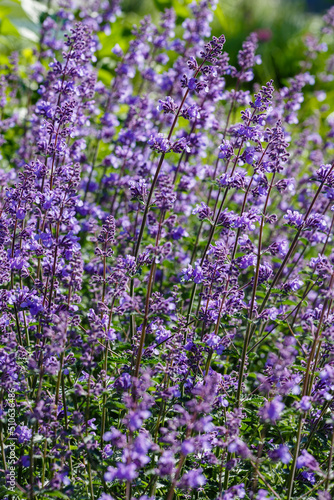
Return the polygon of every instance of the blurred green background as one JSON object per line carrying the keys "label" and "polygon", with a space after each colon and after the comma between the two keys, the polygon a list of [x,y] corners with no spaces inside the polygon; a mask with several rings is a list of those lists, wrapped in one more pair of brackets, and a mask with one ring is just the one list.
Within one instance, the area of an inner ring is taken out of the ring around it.
{"label": "blurred green background", "polygon": [[[232,65],[236,60],[236,55],[247,35],[254,30],[258,33],[260,41],[259,53],[262,55],[263,65],[255,68],[258,74],[259,81],[266,81],[271,78],[280,83],[290,76],[294,76],[299,69],[299,62],[303,57],[305,49],[302,39],[308,34],[318,34],[321,23],[322,15],[334,4],[333,0],[220,0],[214,13],[213,34],[217,36],[224,32],[227,40],[225,50],[230,53]],[[157,18],[158,12],[167,7],[174,7],[179,14],[178,23],[182,23],[185,15],[185,8],[190,2],[186,0],[123,0],[123,11],[129,23],[135,23],[139,17],[149,14]]]}
{"label": "blurred green background", "polygon": [[[256,31],[260,39],[259,53],[262,55],[263,65],[256,67],[258,81],[265,81],[272,78],[280,84],[299,70],[299,61],[304,55],[303,37],[318,31],[321,24],[321,17],[326,9],[334,5],[332,0],[220,0],[214,13],[213,30],[214,35],[225,34],[227,41],[225,48],[230,54],[232,65],[235,61],[237,53],[247,35],[252,31]],[[51,0],[0,0],[0,50],[2,62],[11,51],[34,46],[38,41],[39,22],[48,5],[54,6]],[[123,0],[123,14],[110,36],[101,36],[102,49],[101,55],[110,54],[110,49],[116,42],[125,48],[131,35],[130,31],[133,24],[137,24],[144,15],[150,14],[154,21],[158,22],[159,13],[166,8],[174,7],[177,14],[177,23],[179,27],[189,14],[189,0]]]}

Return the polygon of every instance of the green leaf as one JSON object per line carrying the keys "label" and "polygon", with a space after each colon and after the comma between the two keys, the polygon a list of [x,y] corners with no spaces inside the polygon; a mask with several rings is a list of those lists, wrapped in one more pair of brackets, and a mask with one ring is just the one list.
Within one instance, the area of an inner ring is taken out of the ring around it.
{"label": "green leaf", "polygon": [[60,498],[63,499],[68,500],[70,497],[64,493],[54,490],[56,491],[48,491],[47,494],[50,497]]}

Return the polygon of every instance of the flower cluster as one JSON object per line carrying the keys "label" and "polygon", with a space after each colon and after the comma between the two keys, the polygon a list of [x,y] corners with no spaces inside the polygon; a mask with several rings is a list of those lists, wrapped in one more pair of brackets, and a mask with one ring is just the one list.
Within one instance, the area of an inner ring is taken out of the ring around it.
{"label": "flower cluster", "polygon": [[224,49],[225,37],[210,33],[216,0],[201,0],[185,6],[187,17],[167,8],[156,26],[148,15],[134,28],[128,44],[118,44],[101,53],[101,43],[120,22],[121,10],[117,1],[94,0],[66,2],[56,0],[42,14],[38,41],[27,66],[26,53],[14,53],[0,69],[0,366],[0,446],[1,464],[0,490],[2,498],[83,498],[93,500],[182,498],[239,499],[306,498],[314,492],[320,500],[333,497],[334,393],[334,185],[333,57],[333,53],[334,7],[326,14],[318,38],[305,38],[307,60],[298,65],[301,72],[280,88],[277,81],[255,81],[255,66],[261,64],[256,33],[247,34],[232,66]]}

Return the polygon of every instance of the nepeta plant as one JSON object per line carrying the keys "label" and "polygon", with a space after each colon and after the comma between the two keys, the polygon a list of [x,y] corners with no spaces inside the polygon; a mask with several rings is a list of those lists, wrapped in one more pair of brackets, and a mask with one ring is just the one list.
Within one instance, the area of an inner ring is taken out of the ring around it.
{"label": "nepeta plant", "polygon": [[122,12],[117,2],[89,1],[83,3],[55,2],[42,17],[39,42],[27,63],[22,54],[13,54],[1,69],[0,272],[0,394],[1,498],[84,498],[93,500],[198,498],[219,499],[331,499],[333,494],[334,402],[334,255],[332,251],[334,216],[334,122],[332,105],[334,10],[327,12],[319,36],[305,38],[305,60],[300,63],[300,72],[281,88],[276,81],[254,82],[254,66],[261,64],[256,33],[247,34],[233,67],[225,50],[225,36],[212,37],[210,25],[216,1],[202,0],[189,6],[189,17],[178,27],[174,10],[165,10],[157,26],[146,16],[134,30],[128,47],[118,44],[101,60],[99,35],[107,37]]}

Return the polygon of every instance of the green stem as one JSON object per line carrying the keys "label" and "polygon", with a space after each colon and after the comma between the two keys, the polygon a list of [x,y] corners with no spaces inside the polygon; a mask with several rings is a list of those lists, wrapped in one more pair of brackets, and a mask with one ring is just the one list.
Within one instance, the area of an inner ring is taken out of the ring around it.
{"label": "green stem", "polygon": [[[252,319],[254,310],[255,300],[259,277],[261,254],[264,223],[271,192],[273,185],[275,177],[275,172],[272,177],[269,189],[267,194],[262,216],[261,221],[258,244],[256,270],[255,274],[250,308],[249,315],[249,321],[253,320]],[[249,322],[247,328],[243,347],[241,364],[240,365],[238,382],[237,395],[237,407],[239,407],[240,403],[242,385],[247,355],[247,351],[249,343],[252,333],[251,323]]]}
{"label": "green stem", "polygon": [[136,364],[134,374],[135,377],[138,378],[140,366],[143,350],[145,343],[146,330],[148,322],[149,308],[149,299],[151,295],[151,290],[152,290],[156,267],[155,259],[151,267],[147,291],[147,295],[145,307],[144,319],[143,323],[138,351],[136,360]]}
{"label": "green stem", "polygon": [[103,436],[105,431],[106,417],[106,404],[107,400],[106,387],[107,374],[108,356],[109,341],[106,342],[104,361],[104,364],[103,369],[105,373],[105,378],[103,384],[104,389],[103,398],[102,416],[101,431],[101,449],[102,451],[103,441]]}
{"label": "green stem", "polygon": [[328,466],[327,475],[325,483],[325,491],[328,491],[330,479],[332,468],[332,464],[334,445],[334,428],[332,431],[331,442],[331,444],[328,462]]}
{"label": "green stem", "polygon": [[306,442],[303,446],[302,449],[303,449],[307,450],[310,444],[316,430],[320,422],[328,408],[330,404],[330,402],[326,401],[320,415],[319,416],[313,426],[310,433],[309,432],[308,438]]}
{"label": "green stem", "polygon": [[55,403],[56,409],[58,405],[60,388],[62,372],[63,367],[64,355],[64,349],[61,353],[60,358],[60,367],[58,373],[56,388],[55,399]]}
{"label": "green stem", "polygon": [[186,457],[182,453],[179,462],[178,467],[175,474],[172,484],[167,495],[166,500],[172,500],[174,496],[174,492],[175,486],[177,482],[181,472],[181,470],[185,461]]}
{"label": "green stem", "polygon": [[3,425],[1,421],[0,424],[0,436],[1,450],[2,458],[3,462],[4,470],[7,470],[6,460],[5,453],[4,444],[3,429]]}
{"label": "green stem", "polygon": [[209,353],[208,354],[206,365],[205,372],[205,378],[208,375],[211,363],[213,353],[213,349],[210,349]]}
{"label": "green stem", "polygon": [[[229,470],[227,466],[227,464],[225,468],[224,483],[224,490],[226,490],[228,489],[229,475]],[[228,451],[226,459],[226,464],[230,461],[232,457],[232,453]]]}
{"label": "green stem", "polygon": [[300,416],[299,421],[297,435],[297,439],[292,463],[288,480],[287,489],[287,500],[290,500],[293,492],[294,480],[298,455],[300,446],[301,437],[303,426],[304,421],[302,416]]}
{"label": "green stem", "polygon": [[94,491],[93,487],[92,476],[91,465],[89,461],[89,458],[87,458],[88,464],[89,483],[89,484],[91,500],[94,500]]}
{"label": "green stem", "polygon": [[41,480],[42,488],[42,489],[44,488],[45,478],[46,461],[47,447],[47,439],[45,436],[44,444],[43,457],[42,474]]}
{"label": "green stem", "polygon": [[30,464],[29,468],[30,484],[30,492],[29,497],[30,495],[30,500],[34,500],[35,495],[34,494],[34,480],[33,482],[34,474],[34,452],[33,448],[34,432],[34,427],[32,430],[32,434],[30,442]]}

